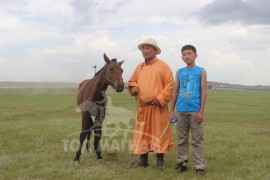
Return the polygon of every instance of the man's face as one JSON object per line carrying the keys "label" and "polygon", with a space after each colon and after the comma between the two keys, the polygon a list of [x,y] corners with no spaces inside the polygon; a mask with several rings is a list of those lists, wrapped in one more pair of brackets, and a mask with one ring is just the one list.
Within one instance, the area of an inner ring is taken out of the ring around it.
{"label": "man's face", "polygon": [[156,55],[157,51],[156,50],[153,46],[149,45],[143,45],[142,48],[142,54],[145,60],[146,59],[153,59]]}
{"label": "man's face", "polygon": [[182,58],[184,62],[188,65],[190,65],[194,64],[196,57],[197,59],[197,54],[192,51],[193,50],[188,49],[186,51],[185,49],[182,53]]}

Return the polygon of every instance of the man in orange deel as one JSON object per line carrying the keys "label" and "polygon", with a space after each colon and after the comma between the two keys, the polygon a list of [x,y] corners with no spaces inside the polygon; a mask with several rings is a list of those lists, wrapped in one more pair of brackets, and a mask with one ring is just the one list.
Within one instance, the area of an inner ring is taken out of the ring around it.
{"label": "man in orange deel", "polygon": [[173,150],[173,139],[169,125],[170,122],[168,110],[168,104],[172,96],[174,85],[174,79],[170,67],[164,62],[156,57],[156,55],[160,54],[161,50],[157,45],[155,39],[148,38],[142,43],[138,45],[139,50],[141,51],[144,58],[144,62],[140,63],[136,68],[128,83],[129,93],[136,98],[137,104],[137,117],[132,141],[131,150],[136,154],[140,154],[140,160],[136,166],[146,167],[149,166],[148,159],[148,153],[152,152],[156,153],[157,161],[156,169],[160,170],[164,170],[164,154],[169,150]]}

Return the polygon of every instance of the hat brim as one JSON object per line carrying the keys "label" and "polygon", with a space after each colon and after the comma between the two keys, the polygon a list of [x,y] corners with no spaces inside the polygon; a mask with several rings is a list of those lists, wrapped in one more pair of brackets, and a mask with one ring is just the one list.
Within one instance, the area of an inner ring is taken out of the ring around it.
{"label": "hat brim", "polygon": [[161,53],[161,49],[157,46],[149,43],[142,43],[138,45],[138,48],[141,52],[143,49],[144,44],[145,45],[149,45],[155,48],[157,52],[157,55]]}

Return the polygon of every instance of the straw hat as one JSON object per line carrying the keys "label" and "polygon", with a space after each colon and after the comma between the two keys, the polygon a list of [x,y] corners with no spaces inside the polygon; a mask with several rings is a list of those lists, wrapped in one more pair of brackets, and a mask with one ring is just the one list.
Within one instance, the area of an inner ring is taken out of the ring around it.
{"label": "straw hat", "polygon": [[138,48],[141,52],[142,50],[143,45],[150,45],[154,47],[157,51],[157,55],[161,53],[161,49],[157,46],[157,44],[155,40],[151,38],[146,38],[144,42],[138,45]]}

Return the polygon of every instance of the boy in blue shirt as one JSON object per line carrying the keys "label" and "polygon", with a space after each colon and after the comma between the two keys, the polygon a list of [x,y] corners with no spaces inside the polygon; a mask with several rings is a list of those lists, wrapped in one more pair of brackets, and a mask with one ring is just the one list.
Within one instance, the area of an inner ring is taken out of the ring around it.
{"label": "boy in blue shirt", "polygon": [[[189,130],[191,131],[192,137],[192,154],[195,164],[196,172],[200,175],[204,175],[205,172],[204,167],[205,169],[203,150],[203,127],[202,123],[204,119],[203,118],[204,110],[206,99],[206,81],[207,77],[206,72],[202,67],[196,66],[195,61],[197,57],[196,48],[191,45],[187,45],[182,47],[181,51],[182,55],[182,60],[186,63],[186,67],[180,69],[176,72],[174,93],[171,102],[171,115],[176,116],[177,124],[176,122],[177,132],[178,146],[177,159],[177,168],[178,172],[182,172],[187,171],[188,155],[188,140]],[[174,114],[175,106],[176,104],[176,114]]]}

